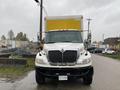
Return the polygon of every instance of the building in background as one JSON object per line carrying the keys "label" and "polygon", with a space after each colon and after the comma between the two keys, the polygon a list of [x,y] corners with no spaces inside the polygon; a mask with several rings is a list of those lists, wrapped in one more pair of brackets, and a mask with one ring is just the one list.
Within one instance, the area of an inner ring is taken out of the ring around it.
{"label": "building in background", "polygon": [[104,45],[107,45],[105,44],[109,45],[109,48],[116,49],[116,50],[120,50],[120,37],[112,37],[110,38],[106,38],[104,41]]}

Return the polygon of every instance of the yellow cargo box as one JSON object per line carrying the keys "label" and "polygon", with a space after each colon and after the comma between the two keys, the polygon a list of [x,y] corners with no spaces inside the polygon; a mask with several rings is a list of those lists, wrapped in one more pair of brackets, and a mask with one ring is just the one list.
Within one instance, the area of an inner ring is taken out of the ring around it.
{"label": "yellow cargo box", "polygon": [[79,18],[75,16],[76,17],[58,17],[46,18],[46,31],[52,31],[65,30],[78,30],[82,31],[83,29],[83,24],[82,26],[83,22],[81,21],[83,21],[81,17],[79,15]]}

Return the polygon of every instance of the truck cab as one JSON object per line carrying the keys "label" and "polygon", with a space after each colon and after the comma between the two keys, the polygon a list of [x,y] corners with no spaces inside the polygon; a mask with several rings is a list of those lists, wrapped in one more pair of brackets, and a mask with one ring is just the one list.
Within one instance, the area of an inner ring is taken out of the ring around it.
{"label": "truck cab", "polygon": [[93,68],[92,63],[91,54],[86,50],[85,49],[83,41],[83,36],[81,31],[73,29],[65,30],[66,29],[62,30],[54,30],[46,31],[44,41],[44,45],[42,50],[41,51],[37,53],[35,61],[35,73],[36,81],[38,84],[42,84],[45,83],[46,79],[45,81],[46,78],[56,79],[60,81],[72,79],[72,78],[77,79],[81,78],[83,79],[83,83],[89,85],[92,83],[93,73]]}

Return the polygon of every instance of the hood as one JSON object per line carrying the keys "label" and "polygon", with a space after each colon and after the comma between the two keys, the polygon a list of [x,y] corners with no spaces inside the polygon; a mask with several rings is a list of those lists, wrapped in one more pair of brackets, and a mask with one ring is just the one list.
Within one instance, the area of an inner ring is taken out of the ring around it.
{"label": "hood", "polygon": [[43,50],[47,52],[47,51],[54,50],[61,50],[59,51],[64,50],[79,50],[84,48],[84,47],[83,43],[53,43],[51,44],[46,44],[44,45],[44,49]]}

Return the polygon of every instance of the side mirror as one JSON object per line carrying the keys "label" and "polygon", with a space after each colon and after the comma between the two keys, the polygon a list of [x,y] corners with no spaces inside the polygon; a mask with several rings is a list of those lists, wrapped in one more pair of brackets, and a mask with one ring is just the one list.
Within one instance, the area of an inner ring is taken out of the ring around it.
{"label": "side mirror", "polygon": [[40,50],[43,50],[43,44],[40,44],[40,48],[39,46]]}

